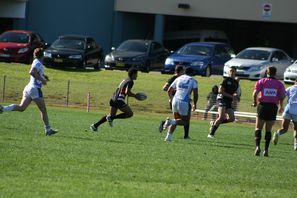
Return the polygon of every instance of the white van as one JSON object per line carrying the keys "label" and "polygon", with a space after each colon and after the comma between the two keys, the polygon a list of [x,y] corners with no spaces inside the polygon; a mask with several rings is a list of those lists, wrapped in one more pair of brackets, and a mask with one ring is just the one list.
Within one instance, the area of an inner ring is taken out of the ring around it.
{"label": "white van", "polygon": [[194,42],[218,42],[229,43],[229,40],[225,32],[224,32],[220,30],[205,29],[201,30],[191,30],[177,31],[169,32],[165,33],[164,40],[163,42],[167,49],[174,50],[175,50],[187,43]]}

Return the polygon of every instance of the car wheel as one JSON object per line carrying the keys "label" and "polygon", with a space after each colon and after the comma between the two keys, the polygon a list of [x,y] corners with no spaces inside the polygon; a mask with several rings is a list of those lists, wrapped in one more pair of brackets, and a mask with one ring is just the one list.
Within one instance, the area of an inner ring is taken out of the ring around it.
{"label": "car wheel", "polygon": [[204,76],[206,77],[210,77],[211,75],[211,67],[208,65],[205,70],[205,72]]}
{"label": "car wheel", "polygon": [[149,73],[150,69],[150,63],[151,62],[147,61],[144,66],[142,70],[142,72]]}
{"label": "car wheel", "polygon": [[86,60],[83,60],[83,62],[81,66],[81,69],[85,70],[87,65],[87,64]]}
{"label": "car wheel", "polygon": [[94,64],[93,68],[94,66],[94,70],[96,70],[100,69],[101,63],[102,63],[100,59],[99,58],[96,64]]}

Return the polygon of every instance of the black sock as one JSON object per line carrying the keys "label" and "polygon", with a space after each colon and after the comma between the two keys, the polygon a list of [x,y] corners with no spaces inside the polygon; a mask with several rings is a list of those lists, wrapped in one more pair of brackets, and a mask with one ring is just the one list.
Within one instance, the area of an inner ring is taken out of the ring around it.
{"label": "black sock", "polygon": [[210,131],[210,135],[214,136],[216,131],[218,128],[217,126],[213,125],[212,126]]}
{"label": "black sock", "polygon": [[102,117],[98,122],[93,125],[97,128],[103,123],[107,121],[106,119],[106,115]]}
{"label": "black sock", "polygon": [[270,131],[268,132],[266,132],[265,135],[265,150],[268,150],[271,139],[271,137],[272,135]]}
{"label": "black sock", "polygon": [[261,130],[255,130],[255,142],[257,147],[260,147],[261,137]]}
{"label": "black sock", "polygon": [[189,132],[190,124],[186,125],[184,127],[184,138],[188,138],[189,136]]}

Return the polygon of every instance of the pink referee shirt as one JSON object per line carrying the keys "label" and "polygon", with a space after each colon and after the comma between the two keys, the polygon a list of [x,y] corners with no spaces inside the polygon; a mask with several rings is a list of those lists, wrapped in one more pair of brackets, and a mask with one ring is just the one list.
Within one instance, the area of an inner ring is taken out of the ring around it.
{"label": "pink referee shirt", "polygon": [[271,78],[265,78],[258,80],[255,86],[256,93],[259,93],[260,91],[259,102],[269,103],[273,103],[278,104],[280,98],[284,97],[286,92],[284,85],[278,80]]}

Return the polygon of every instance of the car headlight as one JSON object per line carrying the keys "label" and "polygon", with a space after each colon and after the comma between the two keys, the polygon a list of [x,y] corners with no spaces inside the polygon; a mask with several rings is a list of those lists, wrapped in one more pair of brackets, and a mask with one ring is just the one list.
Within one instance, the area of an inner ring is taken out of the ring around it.
{"label": "car headlight", "polygon": [[45,52],[44,50],[44,57],[48,58],[52,58],[52,54],[48,52]]}
{"label": "car headlight", "polygon": [[224,66],[227,70],[228,69],[231,67],[229,64],[225,64]]}
{"label": "car headlight", "polygon": [[191,66],[198,66],[202,67],[204,64],[204,62],[199,61],[195,61],[191,63]]}
{"label": "car headlight", "polygon": [[105,58],[105,62],[113,62],[114,61],[114,57],[111,55],[106,55]]}
{"label": "car headlight", "polygon": [[145,60],[145,56],[136,56],[138,57],[134,57],[133,56],[132,61],[144,61]]}
{"label": "car headlight", "polygon": [[286,72],[291,72],[291,68],[289,66],[287,69],[286,67]]}
{"label": "car headlight", "polygon": [[29,49],[30,48],[22,48],[18,50],[18,52],[19,54],[27,52]]}
{"label": "car headlight", "polygon": [[170,58],[167,58],[165,61],[165,65],[174,65],[174,61]]}
{"label": "car headlight", "polygon": [[260,72],[264,67],[265,69],[265,65],[261,65],[257,66],[254,66],[250,67],[249,71],[252,72],[259,71]]}
{"label": "car headlight", "polygon": [[69,58],[72,59],[82,59],[82,55],[70,55]]}

